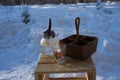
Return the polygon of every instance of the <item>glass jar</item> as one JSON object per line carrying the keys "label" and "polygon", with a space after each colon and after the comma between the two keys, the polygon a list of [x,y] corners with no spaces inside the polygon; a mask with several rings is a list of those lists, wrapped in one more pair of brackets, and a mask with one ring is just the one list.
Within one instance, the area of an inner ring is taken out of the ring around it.
{"label": "glass jar", "polygon": [[42,35],[42,39],[40,41],[40,52],[47,55],[52,55],[53,49],[54,47],[58,45],[58,38],[57,40],[55,32],[51,29],[52,26],[51,25],[52,23],[50,18],[49,21],[48,29],[43,32]]}
{"label": "glass jar", "polygon": [[53,53],[53,49],[57,47],[58,45],[58,39],[56,38],[52,38],[52,37],[48,39],[46,38],[42,38],[40,42],[40,52],[46,55],[52,55]]}
{"label": "glass jar", "polygon": [[47,30],[42,33],[42,39],[40,41],[40,53],[51,56],[55,56],[54,57],[58,63],[62,63],[66,60],[64,60],[65,58],[63,54],[61,53],[59,45],[59,40],[62,39],[63,35],[63,29],[61,28],[54,28],[54,32],[52,29],[51,31],[51,19],[49,19],[49,26]]}

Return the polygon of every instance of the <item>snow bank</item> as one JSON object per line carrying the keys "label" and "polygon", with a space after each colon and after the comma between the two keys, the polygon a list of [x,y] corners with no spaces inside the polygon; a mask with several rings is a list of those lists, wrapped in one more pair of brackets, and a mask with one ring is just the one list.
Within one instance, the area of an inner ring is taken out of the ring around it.
{"label": "snow bank", "polygon": [[[97,75],[97,80],[119,80],[120,78],[119,73],[120,75],[120,68],[119,70],[120,64],[120,57],[119,59],[120,53],[119,55],[120,49],[120,42],[119,44],[120,38],[119,36],[120,32],[120,8],[119,3],[104,3],[100,5],[102,7],[98,10],[96,6],[96,4],[70,4],[66,5],[62,4],[58,5],[49,5],[21,6],[11,6],[3,7],[5,6],[0,6],[0,15],[3,17],[0,17],[0,80],[34,80],[34,70],[38,60],[40,53],[39,40],[40,42],[41,37],[40,33],[45,29],[47,28],[49,18],[52,18],[52,23],[53,28],[62,28],[63,32],[63,37],[76,33],[75,32],[74,18],[78,16],[81,18],[80,30],[80,34],[97,36],[99,39],[97,50],[92,56],[96,67]],[[28,24],[24,24],[22,21],[21,14],[24,9],[26,9],[29,11],[31,20]],[[67,74],[63,74],[63,76],[67,76]],[[62,74],[61,74],[57,76],[62,76]],[[75,76],[75,74],[72,75]]]}

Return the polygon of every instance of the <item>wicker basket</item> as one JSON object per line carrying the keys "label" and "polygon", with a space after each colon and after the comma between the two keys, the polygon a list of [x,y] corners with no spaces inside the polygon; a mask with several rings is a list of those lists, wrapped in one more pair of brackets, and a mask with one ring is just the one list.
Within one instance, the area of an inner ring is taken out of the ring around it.
{"label": "wicker basket", "polygon": [[85,60],[89,58],[96,50],[97,45],[98,41],[98,38],[96,37],[91,36],[79,35],[79,40],[76,44],[75,41],[74,42],[76,35],[72,35],[70,36],[65,38],[59,41],[60,48],[62,53],[66,55],[67,56],[71,57],[72,58],[83,60]]}

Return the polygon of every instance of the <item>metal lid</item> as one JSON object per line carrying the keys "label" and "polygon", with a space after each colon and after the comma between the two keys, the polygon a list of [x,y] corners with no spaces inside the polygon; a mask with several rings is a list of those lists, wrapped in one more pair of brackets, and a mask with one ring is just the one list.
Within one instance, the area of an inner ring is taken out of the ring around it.
{"label": "metal lid", "polygon": [[52,29],[51,31],[51,19],[49,19],[49,25],[47,30],[43,32],[42,37],[43,35],[43,38],[47,39],[54,38],[55,37],[55,33]]}

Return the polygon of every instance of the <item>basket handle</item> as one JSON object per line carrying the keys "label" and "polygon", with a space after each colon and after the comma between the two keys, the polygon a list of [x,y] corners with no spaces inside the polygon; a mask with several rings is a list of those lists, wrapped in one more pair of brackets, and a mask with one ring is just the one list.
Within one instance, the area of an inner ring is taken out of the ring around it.
{"label": "basket handle", "polygon": [[79,17],[76,17],[75,21],[76,33],[76,41],[78,41],[79,35],[79,31],[80,19]]}

